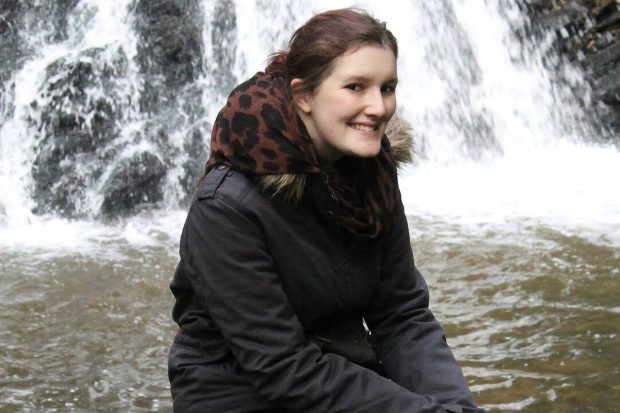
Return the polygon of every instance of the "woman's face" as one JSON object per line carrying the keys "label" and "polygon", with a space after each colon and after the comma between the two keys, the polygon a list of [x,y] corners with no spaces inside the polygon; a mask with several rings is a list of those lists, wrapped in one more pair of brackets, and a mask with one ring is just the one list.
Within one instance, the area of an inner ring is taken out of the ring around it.
{"label": "woman's face", "polygon": [[[330,73],[311,94],[295,95],[299,114],[316,146],[319,154],[326,162],[333,162],[345,155],[366,158],[376,156],[381,149],[381,140],[388,122],[395,112],[396,106],[395,90],[397,82],[396,57],[389,47],[364,45],[338,57],[332,61]],[[292,82],[293,91],[300,80],[295,78]]]}

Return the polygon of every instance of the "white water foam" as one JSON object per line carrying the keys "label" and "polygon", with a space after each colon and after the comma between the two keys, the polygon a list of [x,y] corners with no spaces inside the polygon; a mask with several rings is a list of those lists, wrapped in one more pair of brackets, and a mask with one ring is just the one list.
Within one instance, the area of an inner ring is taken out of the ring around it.
{"label": "white water foam", "polygon": [[404,203],[409,214],[468,225],[473,232],[478,224],[487,224],[516,228],[526,221],[544,224],[570,234],[585,236],[593,242],[620,246],[620,191],[614,189],[612,176],[620,176],[620,153],[612,147],[599,147],[567,143],[543,149],[531,155],[506,157],[486,162],[462,162],[446,166],[435,162],[427,162],[407,171],[400,179]]}
{"label": "white water foam", "polygon": [[34,253],[38,259],[59,255],[82,255],[95,256],[111,260],[122,259],[131,250],[153,247],[163,247],[164,254],[176,257],[178,241],[186,214],[186,210],[169,210],[162,213],[147,212],[124,220],[106,223],[84,220],[72,220],[49,216],[32,216],[29,220],[0,227],[0,251],[11,253],[26,254],[34,260]]}

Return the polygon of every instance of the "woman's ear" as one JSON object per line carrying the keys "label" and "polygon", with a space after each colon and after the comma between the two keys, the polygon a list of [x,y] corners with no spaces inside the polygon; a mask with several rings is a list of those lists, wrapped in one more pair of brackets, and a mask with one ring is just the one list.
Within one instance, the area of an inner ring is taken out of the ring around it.
{"label": "woman's ear", "polygon": [[299,78],[295,78],[291,81],[290,86],[294,103],[301,111],[307,114],[311,113],[311,108],[309,100],[309,94],[303,90],[302,85],[303,81]]}

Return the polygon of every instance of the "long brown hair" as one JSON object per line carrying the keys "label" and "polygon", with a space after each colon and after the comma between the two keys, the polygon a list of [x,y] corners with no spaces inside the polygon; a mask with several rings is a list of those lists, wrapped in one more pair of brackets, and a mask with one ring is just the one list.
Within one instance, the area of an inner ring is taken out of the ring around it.
{"label": "long brown hair", "polygon": [[300,92],[311,93],[330,72],[332,61],[346,52],[364,45],[373,45],[390,48],[398,58],[398,49],[397,40],[385,24],[376,19],[363,10],[352,8],[345,8],[328,11],[315,15],[295,31],[289,43],[289,50],[276,52],[272,54],[269,62],[272,70],[282,72],[288,86],[293,78],[297,78],[302,80]]}

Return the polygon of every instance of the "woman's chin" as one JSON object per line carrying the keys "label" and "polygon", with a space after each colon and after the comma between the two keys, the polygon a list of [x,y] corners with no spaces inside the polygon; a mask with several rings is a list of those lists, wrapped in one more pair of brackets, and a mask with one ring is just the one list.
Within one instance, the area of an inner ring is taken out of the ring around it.
{"label": "woman's chin", "polygon": [[350,155],[351,156],[362,158],[372,158],[378,155],[381,149],[381,147],[380,143],[376,145],[366,146],[359,148],[355,148]]}

